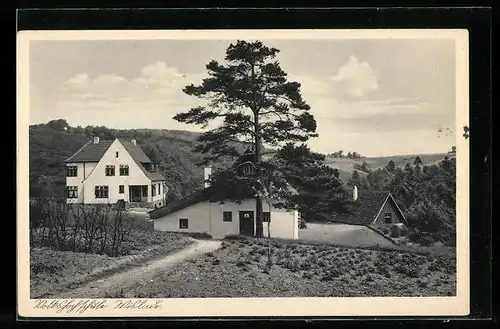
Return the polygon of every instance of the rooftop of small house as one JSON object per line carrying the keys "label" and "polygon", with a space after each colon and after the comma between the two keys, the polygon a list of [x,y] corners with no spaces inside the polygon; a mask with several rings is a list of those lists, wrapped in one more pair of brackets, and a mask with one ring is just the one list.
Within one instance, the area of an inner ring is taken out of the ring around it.
{"label": "rooftop of small house", "polygon": [[332,216],[332,221],[337,222],[341,222],[349,224],[364,225],[370,225],[376,217],[386,202],[392,202],[401,214],[404,220],[405,219],[404,215],[399,206],[396,199],[394,197],[389,191],[369,191],[365,190],[360,193],[353,191],[353,196],[355,199],[349,207],[347,213],[337,213]]}

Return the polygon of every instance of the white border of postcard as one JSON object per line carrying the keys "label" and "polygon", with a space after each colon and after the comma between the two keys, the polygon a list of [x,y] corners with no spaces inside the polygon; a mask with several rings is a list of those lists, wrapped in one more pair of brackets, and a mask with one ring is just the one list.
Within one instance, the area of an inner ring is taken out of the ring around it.
{"label": "white border of postcard", "polygon": [[[469,143],[462,135],[464,126],[469,126],[469,83],[468,30],[399,29],[337,30],[143,30],[99,31],[95,30],[77,31],[18,31],[17,48],[18,53],[17,70],[17,208],[17,222],[18,314],[23,317],[246,317],[252,316],[280,317],[377,316],[459,316],[469,314]],[[150,308],[136,306],[128,309],[115,308],[117,299],[101,299],[49,300],[52,307],[36,308],[37,299],[30,299],[29,268],[29,160],[28,134],[29,122],[29,73],[29,49],[31,40],[121,40],[204,39],[220,40],[255,39],[263,40],[276,39],[384,39],[389,38],[412,39],[455,39],[456,59],[456,95],[457,197],[457,295],[452,297],[402,297],[288,298],[180,298],[147,300],[147,305],[158,305]]]}

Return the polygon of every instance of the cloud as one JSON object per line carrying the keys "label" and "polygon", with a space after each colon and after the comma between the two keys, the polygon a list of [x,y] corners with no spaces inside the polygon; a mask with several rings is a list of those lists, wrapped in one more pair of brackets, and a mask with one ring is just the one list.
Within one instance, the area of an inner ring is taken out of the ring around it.
{"label": "cloud", "polygon": [[354,97],[361,97],[378,89],[379,87],[377,76],[375,71],[368,62],[361,61],[355,56],[350,56],[349,61],[338,69],[338,73],[330,78],[341,92]]}
{"label": "cloud", "polygon": [[118,110],[122,108],[134,108],[142,110],[148,109],[152,111],[156,109],[164,111],[169,110],[173,111],[186,110],[191,106],[199,102],[192,97],[185,95],[181,90],[190,83],[200,83],[202,78],[201,74],[188,74],[180,72],[176,67],[169,66],[164,62],[160,61],[143,67],[138,76],[129,78],[114,74],[103,74],[93,78],[83,72],[68,79],[61,87],[58,97],[58,106],[69,109],[80,110],[84,109],[109,111]]}
{"label": "cloud", "polygon": [[88,86],[90,82],[90,78],[89,78],[88,74],[84,73],[82,74],[78,74],[75,76],[69,79],[63,84],[63,88],[84,88]]}

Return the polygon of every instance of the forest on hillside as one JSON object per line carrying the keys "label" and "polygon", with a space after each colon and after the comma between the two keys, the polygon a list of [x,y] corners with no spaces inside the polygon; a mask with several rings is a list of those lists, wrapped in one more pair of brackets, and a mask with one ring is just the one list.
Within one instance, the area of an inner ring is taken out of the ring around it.
{"label": "forest on hillside", "polygon": [[[184,131],[143,129],[129,130],[110,129],[103,126],[72,127],[63,119],[50,121],[46,124],[31,125],[29,131],[30,197],[42,196],[57,197],[63,197],[65,186],[65,173],[63,161],[72,155],[94,136],[98,136],[103,140],[108,140],[116,138],[136,139],[138,144],[152,160],[158,162],[160,170],[166,178],[169,189],[169,199],[176,199],[182,197],[203,185],[203,169],[196,164],[201,161],[201,155],[192,152],[197,134],[192,132]],[[230,165],[227,161],[220,161],[213,164],[214,168]]]}

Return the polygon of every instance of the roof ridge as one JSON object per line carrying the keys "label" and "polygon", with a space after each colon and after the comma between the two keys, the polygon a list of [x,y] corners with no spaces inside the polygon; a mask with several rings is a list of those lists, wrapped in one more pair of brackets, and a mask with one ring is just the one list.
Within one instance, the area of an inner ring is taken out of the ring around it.
{"label": "roof ridge", "polygon": [[68,160],[70,160],[76,156],[78,154],[88,145],[93,141],[89,140],[88,142],[81,147],[71,156],[65,160],[63,161],[66,162],[71,162]]}

